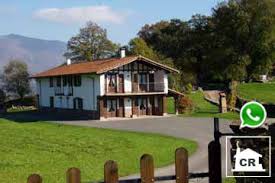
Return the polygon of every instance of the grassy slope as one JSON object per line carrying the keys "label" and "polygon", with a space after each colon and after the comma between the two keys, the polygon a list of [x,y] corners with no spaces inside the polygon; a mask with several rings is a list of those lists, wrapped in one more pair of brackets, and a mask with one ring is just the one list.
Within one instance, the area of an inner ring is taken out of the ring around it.
{"label": "grassy slope", "polygon": [[48,183],[65,182],[65,171],[70,167],[77,167],[81,169],[82,173],[82,181],[97,180],[102,179],[103,175],[103,166],[106,160],[112,159],[118,162],[120,175],[125,175],[139,171],[139,158],[144,153],[149,153],[153,155],[156,166],[158,167],[170,164],[174,161],[174,152],[177,147],[185,146],[190,153],[194,152],[197,146],[195,142],[187,140],[158,135],[129,132],[125,132],[101,129],[62,125],[38,122],[34,123],[17,123],[0,118],[0,182],[13,183],[25,182],[28,175],[32,173],[40,173],[43,177],[43,182]]}
{"label": "grassy slope", "polygon": [[[239,117],[237,113],[230,112],[226,113],[223,114],[219,113],[219,109],[217,105],[212,104],[204,99],[203,93],[199,91],[197,91],[187,95],[193,102],[195,106],[195,111],[189,114],[183,114],[183,116],[198,117],[216,117],[228,119],[238,119]],[[169,97],[168,104],[168,111],[173,111],[174,109],[174,102],[171,97],[170,99]]]}
{"label": "grassy slope", "polygon": [[242,98],[246,99],[247,100],[255,100],[255,99],[261,102],[268,103],[275,103],[275,83],[243,83],[238,86],[238,95]]}

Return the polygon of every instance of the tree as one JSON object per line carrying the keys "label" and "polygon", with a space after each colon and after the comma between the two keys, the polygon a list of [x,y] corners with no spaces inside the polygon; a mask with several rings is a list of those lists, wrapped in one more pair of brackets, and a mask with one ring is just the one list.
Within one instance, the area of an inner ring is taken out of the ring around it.
{"label": "tree", "polygon": [[130,54],[135,55],[141,55],[153,60],[154,60],[158,57],[157,56],[155,52],[152,48],[148,46],[146,42],[141,38],[136,38],[132,39],[129,43],[129,48]]}
{"label": "tree", "polygon": [[85,60],[89,61],[102,58],[109,57],[114,54],[114,53],[117,49],[117,45],[107,38],[107,33],[106,29],[101,28],[100,26],[92,22],[88,22],[85,27],[81,28],[79,34],[78,34],[70,39],[67,44],[67,54],[66,52],[64,56],[72,58],[74,60]]}
{"label": "tree", "polygon": [[11,60],[4,68],[3,77],[2,75],[4,89],[9,93],[13,94],[21,98],[21,99],[27,94],[30,92],[29,75],[27,64],[22,61],[18,60]]}
{"label": "tree", "polygon": [[274,1],[270,0],[229,0],[219,4],[214,8],[211,16],[195,15],[188,22],[175,19],[168,21],[163,21],[150,25],[146,25],[139,31],[138,35],[155,51],[173,60],[175,66],[182,71],[182,80],[185,83],[193,83],[222,82],[227,84],[233,80],[241,81],[255,78],[261,74],[266,74],[270,71],[275,55],[275,48],[274,41],[275,37],[274,12]]}

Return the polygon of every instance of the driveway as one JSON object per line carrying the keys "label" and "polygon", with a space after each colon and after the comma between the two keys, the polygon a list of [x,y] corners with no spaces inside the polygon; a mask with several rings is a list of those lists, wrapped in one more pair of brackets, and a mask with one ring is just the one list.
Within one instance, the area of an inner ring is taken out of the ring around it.
{"label": "driveway", "polygon": [[[208,172],[208,144],[213,138],[213,119],[209,118],[193,118],[171,117],[160,117],[158,118],[151,118],[137,119],[114,121],[62,121],[57,123],[59,123],[92,127],[102,128],[117,129],[131,131],[157,133],[177,137],[181,138],[185,138],[194,140],[198,142],[198,147],[197,152],[192,155],[189,159],[189,171],[193,173],[198,172]],[[155,170],[155,176],[173,175],[175,171],[174,164],[166,167],[160,168]],[[227,122],[230,122],[227,120],[220,120],[220,128],[221,132],[231,132]],[[222,146],[223,170],[224,172],[225,160],[225,140],[223,137],[221,141]],[[198,179],[194,182],[204,183],[208,182],[208,179]],[[131,178],[138,177],[138,175],[132,175],[124,178]]]}

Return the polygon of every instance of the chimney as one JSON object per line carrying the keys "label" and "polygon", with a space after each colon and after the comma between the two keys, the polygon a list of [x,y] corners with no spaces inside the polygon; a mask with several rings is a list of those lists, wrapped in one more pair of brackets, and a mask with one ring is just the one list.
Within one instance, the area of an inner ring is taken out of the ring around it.
{"label": "chimney", "polygon": [[120,50],[120,58],[124,58],[126,55],[126,51],[124,47],[121,47]]}
{"label": "chimney", "polygon": [[67,65],[71,65],[71,59],[67,59]]}

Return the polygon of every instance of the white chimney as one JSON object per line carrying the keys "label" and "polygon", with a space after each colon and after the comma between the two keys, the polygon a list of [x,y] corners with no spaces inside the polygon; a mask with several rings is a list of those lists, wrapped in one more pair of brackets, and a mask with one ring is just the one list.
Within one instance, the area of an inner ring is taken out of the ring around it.
{"label": "white chimney", "polygon": [[126,52],[125,48],[121,47],[123,48],[120,48],[120,58],[124,58],[126,56]]}
{"label": "white chimney", "polygon": [[67,65],[71,65],[71,59],[67,59]]}

